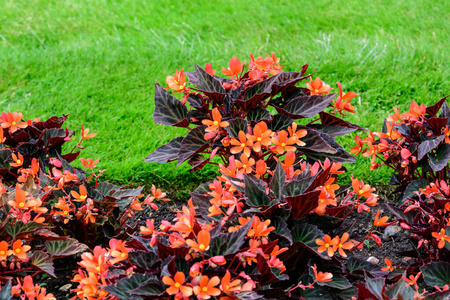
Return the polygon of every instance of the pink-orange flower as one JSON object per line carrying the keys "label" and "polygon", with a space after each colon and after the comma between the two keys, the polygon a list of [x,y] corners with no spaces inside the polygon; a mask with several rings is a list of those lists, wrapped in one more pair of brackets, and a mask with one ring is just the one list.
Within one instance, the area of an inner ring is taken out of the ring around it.
{"label": "pink-orange flower", "polygon": [[317,267],[315,263],[314,266],[311,266],[312,270],[313,268],[315,280],[318,282],[328,282],[332,281],[333,275],[332,273],[328,272],[317,272]]}
{"label": "pink-orange flower", "polygon": [[7,202],[11,206],[16,207],[20,209],[28,209],[28,208],[36,206],[38,204],[37,201],[32,198],[28,200],[27,197],[26,192],[20,189],[18,185],[16,186],[15,199]]}
{"label": "pink-orange flower", "polygon": [[243,63],[241,64],[240,60],[236,57],[232,57],[229,62],[229,68],[224,68],[222,69],[222,73],[226,76],[232,77],[236,77],[240,74],[242,70],[244,65]]}
{"label": "pink-orange flower", "polygon": [[342,83],[338,82],[337,83],[339,90],[339,95],[336,101],[334,99],[333,101],[334,107],[335,105],[334,111],[340,112],[344,115],[343,111],[347,111],[353,113],[355,113],[355,107],[350,104],[350,101],[355,97],[359,96],[359,94],[357,94],[351,91],[347,93],[344,94],[342,90],[341,84]]}
{"label": "pink-orange flower", "polygon": [[391,259],[386,258],[384,259],[386,266],[387,267],[382,267],[381,270],[384,271],[388,271],[392,272],[394,269],[394,268],[391,261],[389,260]]}
{"label": "pink-orange flower", "polygon": [[120,240],[115,239],[111,239],[109,243],[109,245],[111,249],[108,256],[114,257],[110,261],[111,264],[115,264],[121,261],[128,259],[128,252],[132,249],[125,247],[125,242]]}
{"label": "pink-orange flower", "polygon": [[388,218],[389,217],[385,216],[381,218],[379,218],[380,212],[379,210],[378,210],[374,220],[374,226],[379,227],[385,226],[389,225],[387,223]]}
{"label": "pink-orange flower", "polygon": [[82,126],[81,124],[82,132],[82,138],[85,139],[90,139],[96,136],[98,134],[96,133],[89,133],[89,128],[84,128],[83,124]]}
{"label": "pink-orange flower", "polygon": [[1,241],[0,244],[0,261],[2,261],[6,259],[7,257],[11,255],[13,251],[12,250],[8,250],[8,243],[5,241]]}
{"label": "pink-orange flower", "polygon": [[166,78],[166,82],[169,86],[164,89],[172,89],[174,93],[183,91],[186,87],[186,76],[187,75],[183,74],[183,69],[181,69],[181,71],[176,70],[175,75],[173,76],[167,76]]}
{"label": "pink-orange flower", "polygon": [[13,244],[12,250],[14,255],[21,259],[21,260],[25,260],[28,259],[26,252],[31,249],[31,247],[27,245],[22,245],[22,241],[20,240],[16,240]]}
{"label": "pink-orange flower", "polygon": [[264,122],[259,122],[261,123],[257,123],[253,129],[253,135],[247,137],[253,142],[253,149],[256,153],[261,151],[261,145],[266,146],[266,147],[271,145],[271,139],[270,137],[272,133],[272,131],[268,129],[267,124]]}
{"label": "pink-orange flower", "polygon": [[213,75],[218,71],[214,70],[213,69],[211,63],[207,63],[205,66],[205,71],[211,75]]}
{"label": "pink-orange flower", "polygon": [[197,238],[197,242],[194,242],[196,241],[190,239],[186,240],[186,244],[187,244],[194,250],[198,252],[204,252],[208,250],[210,242],[210,235],[209,231],[205,230],[202,230],[198,232]]}
{"label": "pink-orange flower", "polygon": [[23,118],[23,114],[21,113],[14,112],[12,113],[8,113],[4,112],[0,115],[0,119],[1,127],[4,128],[9,128],[9,131],[11,134],[15,132],[19,129],[22,129],[27,127],[29,125],[25,122],[21,122]]}
{"label": "pink-orange flower", "polygon": [[347,257],[346,252],[345,254],[344,250],[348,250],[352,248],[353,248],[354,244],[353,243],[349,241],[347,242],[348,238],[349,240],[349,235],[346,231],[342,236],[341,238],[337,237],[338,242],[337,243],[337,247],[339,254],[343,257]]}
{"label": "pink-orange flower", "polygon": [[297,123],[293,121],[292,126],[289,126],[288,129],[290,136],[296,139],[296,144],[299,146],[304,146],[307,144],[302,141],[299,139],[304,137],[307,135],[307,131],[306,129],[302,129],[297,131]]}
{"label": "pink-orange flower", "polygon": [[240,162],[238,159],[236,162],[236,167],[238,168],[238,172],[243,173],[250,173],[254,170],[252,168],[255,164],[255,160],[252,158],[249,159],[245,154],[241,154],[240,158]]}
{"label": "pink-orange flower", "polygon": [[307,87],[310,91],[311,95],[321,94],[320,95],[330,92],[333,89],[330,87],[331,86],[326,84],[318,77],[313,81],[311,76],[310,81],[306,83]]}
{"label": "pink-orange flower", "polygon": [[404,275],[402,276],[405,281],[407,282],[407,286],[414,285],[415,288],[418,289],[418,286],[417,281],[422,273],[423,272],[419,272],[416,276],[410,275],[409,278],[405,277]]}
{"label": "pink-orange flower", "polygon": [[169,286],[166,290],[166,291],[169,295],[173,295],[179,293],[177,292],[181,292],[185,297],[190,297],[192,294],[192,288],[183,284],[185,283],[185,276],[183,272],[178,271],[175,275],[173,279],[168,276],[163,276],[162,280],[164,284]]}
{"label": "pink-orange flower", "polygon": [[84,159],[85,158],[80,158],[81,164],[82,162],[83,167],[91,169],[93,169],[97,163],[98,163],[100,158],[97,158],[94,162],[92,158]]}
{"label": "pink-orange flower", "polygon": [[154,226],[154,219],[147,219],[146,222],[146,226],[140,226],[140,234],[145,235],[151,235],[154,231],[155,227]]}
{"label": "pink-orange flower", "polygon": [[238,135],[239,139],[240,140],[234,139],[236,138],[231,139],[230,143],[236,147],[231,148],[230,151],[232,154],[236,154],[241,152],[243,151],[246,156],[250,156],[251,150],[249,148],[253,146],[253,142],[249,139],[247,139],[247,137],[245,133],[241,130]]}
{"label": "pink-orange flower", "polygon": [[225,276],[222,278],[220,288],[224,293],[228,294],[235,291],[239,291],[240,290],[240,286],[241,280],[237,279],[231,281],[231,275],[229,271],[227,269]]}
{"label": "pink-orange flower", "polygon": [[228,126],[229,126],[229,122],[223,121],[219,110],[217,109],[219,108],[215,108],[212,110],[212,114],[213,120],[204,119],[202,122],[203,124],[209,126],[204,130],[207,132],[212,132],[217,131],[217,129],[221,127],[224,128]]}
{"label": "pink-orange flower", "polygon": [[213,296],[218,296],[222,293],[221,292],[218,288],[214,287],[217,286],[220,282],[220,280],[218,276],[214,276],[209,280],[208,276],[205,275],[201,277],[201,278],[198,286],[195,286],[193,290],[194,290],[195,295],[196,295],[202,299],[210,299],[212,295]]}
{"label": "pink-orange flower", "polygon": [[376,195],[372,193],[375,191],[375,188],[371,188],[370,185],[366,184],[364,184],[364,182],[355,178],[353,179],[352,180],[352,185],[353,189],[357,195],[363,197],[368,198],[374,195],[376,196]]}

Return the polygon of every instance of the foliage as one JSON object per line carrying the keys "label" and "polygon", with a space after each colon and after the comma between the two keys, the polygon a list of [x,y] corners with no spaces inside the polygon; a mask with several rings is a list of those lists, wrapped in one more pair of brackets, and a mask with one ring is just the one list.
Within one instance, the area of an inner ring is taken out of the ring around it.
{"label": "foliage", "polygon": [[[234,57],[229,61],[229,68],[223,68],[222,72],[230,78],[219,77],[208,63],[204,69],[195,64],[195,72],[176,71],[175,76],[167,76],[168,87],[164,88],[157,83],[155,87],[155,110],[153,114],[156,123],[189,129],[188,135],[175,138],[146,157],[145,161],[163,163],[176,160],[178,165],[186,161],[196,170],[202,169],[207,163],[217,164],[212,159],[217,155],[224,163],[232,156],[241,152],[257,161],[262,160],[273,169],[277,159],[287,151],[295,151],[298,157],[304,155],[309,162],[323,161],[328,158],[336,162],[354,162],[354,158],[333,139],[362,128],[336,117],[335,114],[355,113],[354,107],[350,103],[351,99],[359,95],[352,92],[344,93],[339,82],[339,95],[328,93],[333,89],[317,77],[314,81],[310,75],[305,75],[308,66],[304,65],[299,72],[283,72],[283,66],[279,64],[279,60],[272,51],[271,56],[254,58],[252,54],[247,71],[238,58]],[[299,125],[293,120],[313,118],[319,113],[319,118],[313,119],[305,125]],[[183,94],[182,101],[177,100],[167,89]],[[295,86],[310,77],[304,88]],[[324,111],[329,106],[333,108],[328,112]],[[192,86],[187,86],[187,77]]]}

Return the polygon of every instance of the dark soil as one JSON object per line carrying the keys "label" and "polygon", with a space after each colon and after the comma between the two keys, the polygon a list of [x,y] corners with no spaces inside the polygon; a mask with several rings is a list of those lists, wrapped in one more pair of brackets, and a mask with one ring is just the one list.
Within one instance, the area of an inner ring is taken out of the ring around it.
{"label": "dark soil", "polygon": [[71,281],[74,275],[74,272],[78,267],[77,263],[80,259],[81,254],[76,257],[70,257],[58,259],[54,261],[55,272],[56,278],[50,277],[49,275],[42,273],[38,275],[34,281],[41,286],[45,287],[47,289],[47,293],[52,293],[56,299],[68,299],[77,295],[70,290],[76,288],[77,284],[72,282]]}

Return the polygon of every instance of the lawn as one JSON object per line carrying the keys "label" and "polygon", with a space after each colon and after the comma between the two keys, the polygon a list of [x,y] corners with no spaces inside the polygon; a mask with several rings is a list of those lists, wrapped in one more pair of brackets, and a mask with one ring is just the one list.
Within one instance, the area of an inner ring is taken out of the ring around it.
{"label": "lawn", "polygon": [[[352,90],[360,94],[360,98],[353,101],[358,113],[346,119],[372,130],[379,130],[385,116],[390,114],[394,105],[401,105],[404,109],[411,100],[429,104],[450,93],[450,55],[450,23],[448,17],[450,1],[253,1],[75,1],[35,0],[31,1],[5,0],[0,5],[0,101],[3,111],[22,111],[26,118],[47,117],[69,113],[68,128],[79,130],[81,123],[98,133],[98,137],[86,142],[83,157],[101,157],[99,167],[107,170],[107,179],[117,182],[155,183],[161,186],[182,189],[193,186],[203,177],[214,175],[214,169],[208,168],[198,174],[190,174],[187,166],[145,164],[141,161],[154,149],[180,134],[182,130],[157,125],[152,121],[154,82],[164,83],[166,76],[181,68],[192,72],[194,61],[200,65],[210,62],[217,71],[227,64],[232,55],[248,60],[249,51],[258,56],[274,50],[288,70],[297,70],[307,62],[312,73],[331,85],[340,80],[345,90]],[[368,160],[358,159],[365,167],[347,166],[356,176],[379,185],[385,171],[368,173]],[[352,136],[341,140],[348,150],[352,142]]]}

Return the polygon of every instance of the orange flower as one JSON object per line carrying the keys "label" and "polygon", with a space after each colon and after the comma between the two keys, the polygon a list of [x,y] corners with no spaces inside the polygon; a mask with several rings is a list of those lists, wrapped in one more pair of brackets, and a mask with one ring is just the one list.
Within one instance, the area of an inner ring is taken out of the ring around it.
{"label": "orange flower", "polygon": [[224,68],[222,69],[222,73],[226,76],[232,77],[236,76],[240,74],[242,70],[244,65],[243,63],[241,64],[240,60],[236,57],[232,57],[229,62],[229,68]]}
{"label": "orange flower", "polygon": [[27,201],[27,199],[26,192],[20,189],[18,185],[16,186],[15,199],[16,200],[7,201],[10,206],[16,207],[20,209],[28,209],[29,207],[33,207],[37,205],[38,204],[36,200],[29,199],[31,200]]}
{"label": "orange flower", "polygon": [[220,283],[220,280],[218,276],[215,276],[209,280],[208,276],[202,276],[198,286],[195,286],[193,290],[194,290],[195,295],[196,295],[202,299],[210,299],[212,295],[213,296],[218,296],[222,293],[221,292],[218,288],[214,288]]}
{"label": "orange flower", "polygon": [[83,125],[81,125],[82,129],[82,138],[85,139],[89,139],[94,137],[98,134],[96,133],[90,133],[89,135],[89,128],[87,128],[85,129]]}
{"label": "orange flower", "polygon": [[311,266],[314,272],[315,281],[320,282],[328,282],[332,281],[333,274],[329,272],[317,272],[317,267],[315,263],[314,266]]}
{"label": "orange flower", "polygon": [[278,133],[278,137],[272,137],[272,142],[275,146],[276,144],[275,150],[278,154],[282,154],[286,151],[296,151],[296,147],[294,146],[289,146],[295,144],[296,144],[299,138],[293,137],[288,138],[288,132],[284,130],[283,130]]}
{"label": "orange flower", "polygon": [[3,129],[1,129],[0,132],[0,144],[5,143],[3,142],[7,139],[4,137]]}
{"label": "orange flower", "polygon": [[227,294],[231,292],[238,291],[240,290],[240,286],[241,280],[238,279],[231,281],[231,275],[229,271],[227,269],[225,276],[222,278],[220,288],[223,292]]}
{"label": "orange flower", "polygon": [[260,159],[256,164],[256,177],[261,178],[265,173],[266,175],[267,169],[267,165],[264,160]]}
{"label": "orange flower", "polygon": [[271,145],[271,139],[270,137],[272,133],[272,131],[267,128],[267,124],[265,122],[261,122],[257,124],[256,124],[254,128],[253,129],[253,136],[249,136],[248,138],[254,143],[253,145],[253,149],[256,153],[261,151],[261,145],[267,146]]}
{"label": "orange flower", "polygon": [[2,261],[6,259],[7,257],[11,255],[13,251],[12,250],[8,250],[8,243],[5,241],[1,241],[0,244],[0,261]]}
{"label": "orange flower", "polygon": [[166,82],[169,86],[164,89],[172,89],[174,93],[183,91],[186,87],[186,76],[187,75],[183,74],[183,69],[181,69],[181,71],[176,70],[175,75],[173,76],[167,76],[166,78]]}
{"label": "orange flower", "polygon": [[24,159],[23,161],[23,156],[19,153],[18,152],[18,156],[17,158],[16,154],[12,153],[11,155],[14,162],[15,163],[10,163],[10,166],[15,167],[20,167],[23,165]]}
{"label": "orange flower", "polygon": [[379,218],[380,212],[378,209],[376,216],[375,215],[374,226],[379,227],[385,226],[388,225],[386,221],[389,219],[387,218],[389,217],[385,216],[381,218]]}
{"label": "orange flower", "polygon": [[440,232],[441,233],[435,232],[433,232],[432,235],[435,238],[439,241],[438,246],[439,249],[442,249],[445,245],[445,241],[450,242],[450,236],[446,236],[446,234],[445,229],[441,229]]}
{"label": "orange flower", "polygon": [[15,241],[12,248],[13,248],[13,254],[22,260],[24,260],[28,259],[26,252],[31,249],[31,247],[27,245],[22,245],[22,241],[20,240],[16,240],[18,241]]}
{"label": "orange flower", "polygon": [[351,99],[360,95],[351,91],[345,94],[343,94],[342,88],[340,82],[337,82],[337,83],[339,90],[339,95],[336,101],[334,99],[333,101],[334,107],[335,105],[334,111],[337,111],[344,115],[346,115],[341,111],[347,111],[353,113],[355,113],[355,107],[350,104]]}
{"label": "orange flower", "polygon": [[146,222],[146,226],[140,226],[140,234],[145,235],[151,235],[154,231],[155,227],[154,226],[154,219],[147,219]]}
{"label": "orange flower", "polygon": [[297,131],[297,123],[293,121],[292,126],[293,127],[289,126],[288,129],[290,136],[296,139],[296,144],[299,146],[304,146],[307,144],[302,141],[299,139],[307,135],[307,131],[304,129]]}
{"label": "orange flower", "polygon": [[250,156],[251,151],[249,147],[253,147],[253,142],[249,139],[247,139],[247,137],[245,133],[241,130],[238,135],[239,139],[240,140],[234,139],[236,138],[231,139],[230,143],[236,147],[231,148],[230,151],[232,154],[236,154],[241,152],[243,151],[246,156]]}
{"label": "orange flower", "polygon": [[213,75],[218,71],[214,70],[213,69],[211,63],[207,63],[205,66],[205,71],[211,75]]}
{"label": "orange flower", "polygon": [[409,276],[409,278],[405,277],[404,275],[402,276],[405,281],[407,282],[407,286],[414,285],[415,288],[418,289],[417,281],[419,278],[422,272],[419,272],[415,277],[412,275]]}
{"label": "orange flower", "polygon": [[53,214],[56,216],[58,215],[62,215],[65,217],[64,222],[65,224],[68,223],[69,219],[67,218],[69,215],[71,209],[64,199],[60,197],[58,201],[59,202],[55,204],[54,207],[59,209],[62,211],[57,211]]}
{"label": "orange flower", "polygon": [[196,241],[190,239],[186,240],[186,244],[187,244],[194,250],[198,252],[204,252],[208,250],[209,249],[210,239],[210,235],[209,231],[203,230],[202,230],[198,232],[197,238],[197,242],[194,242]]}
{"label": "orange flower", "polygon": [[[254,237],[259,238],[263,237],[268,237],[269,233],[276,229],[272,226],[268,227],[272,220],[268,219],[262,222],[258,216],[254,216],[251,228],[250,229],[247,234],[248,237]],[[239,222],[241,222],[241,219],[240,217]],[[245,219],[242,220],[243,222]]]}
{"label": "orange flower", "polygon": [[344,249],[347,250],[353,248],[354,244],[351,242],[345,242],[348,240],[349,236],[349,235],[346,231],[342,236],[341,238],[337,237],[338,242],[337,243],[337,247],[339,254],[343,257],[347,257],[346,252],[345,254]]}
{"label": "orange flower", "polygon": [[229,126],[229,122],[223,121],[222,123],[221,119],[222,119],[219,109],[218,111],[218,108],[215,108],[212,110],[212,114],[213,120],[207,120],[209,119],[202,120],[202,122],[203,124],[209,126],[204,130],[207,132],[212,132],[216,131],[219,127],[225,128],[225,127]]}
{"label": "orange flower", "polygon": [[82,162],[83,167],[93,169],[97,163],[98,163],[100,158],[97,158],[94,162],[92,158],[88,158],[87,160],[83,158],[80,158],[81,164]]}
{"label": "orange flower", "polygon": [[355,178],[353,179],[352,180],[352,185],[353,189],[357,195],[363,197],[368,198],[374,195],[376,195],[371,192],[375,191],[375,188],[371,188],[370,185],[366,184],[365,185],[363,181],[359,181],[359,180]]}
{"label": "orange flower", "polygon": [[364,142],[361,137],[357,135],[354,139],[357,144],[357,146],[351,147],[350,153],[357,155],[362,151],[362,147],[364,146]]}
{"label": "orange flower", "polygon": [[236,162],[236,166],[238,169],[238,173],[250,173],[253,171],[252,166],[256,165],[255,164],[255,160],[252,158],[249,159],[245,154],[241,154],[240,158],[240,162],[238,159]]}
{"label": "orange flower", "polygon": [[21,122],[23,118],[23,114],[22,113],[12,112],[14,113],[9,113],[3,112],[0,118],[1,127],[4,128],[9,128],[9,131],[11,134],[15,132],[19,129],[22,128],[22,129],[27,127],[29,125],[25,122]]}
{"label": "orange flower", "polygon": [[322,94],[330,92],[333,89],[330,87],[331,86],[326,84],[318,77],[313,81],[311,76],[310,81],[306,83],[307,87],[310,91],[311,95],[315,95],[318,94],[322,95]]}
{"label": "orange flower", "polygon": [[110,260],[110,264],[115,264],[121,261],[128,259],[128,251],[132,249],[125,247],[125,242],[120,240],[115,239],[111,239],[109,243],[111,249],[107,256],[110,256],[114,258]]}
{"label": "orange flower", "polygon": [[331,257],[334,255],[338,242],[338,238],[336,237],[332,239],[331,238],[329,235],[325,235],[323,240],[319,239],[316,239],[315,243],[321,247],[318,248],[318,252],[321,253],[325,251],[327,251],[328,256]]}
{"label": "orange flower", "polygon": [[192,294],[192,288],[187,286],[183,285],[185,281],[185,276],[183,272],[178,271],[175,275],[173,279],[168,276],[163,276],[162,280],[165,285],[169,285],[169,286],[166,290],[166,291],[169,295],[173,295],[179,292],[179,291],[186,297],[190,297]]}
{"label": "orange flower", "polygon": [[450,130],[448,126],[446,126],[443,130],[443,134],[445,134],[445,143],[450,144],[450,137],[449,139],[450,134]]}
{"label": "orange flower", "polygon": [[103,273],[108,270],[109,266],[110,265],[106,263],[106,259],[105,255],[107,254],[107,250],[98,246],[97,245],[94,249],[93,254],[89,252],[86,252],[81,255],[82,261],[78,263],[78,264],[84,268],[85,268],[88,273],[100,274]]}
{"label": "orange flower", "polygon": [[384,259],[386,266],[387,267],[382,267],[381,270],[384,271],[388,271],[392,272],[394,269],[394,268],[391,261],[387,258]]}
{"label": "orange flower", "polygon": [[77,192],[73,190],[72,189],[71,194],[74,198],[73,201],[78,202],[84,202],[88,197],[86,188],[84,185],[80,185],[79,190],[80,193]]}
{"label": "orange flower", "polygon": [[380,132],[374,132],[373,134],[380,137],[380,138],[387,139],[395,140],[403,136],[393,128],[394,123],[390,122],[386,122],[386,133]]}

